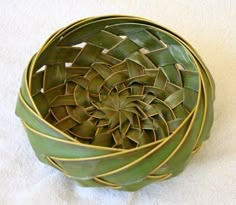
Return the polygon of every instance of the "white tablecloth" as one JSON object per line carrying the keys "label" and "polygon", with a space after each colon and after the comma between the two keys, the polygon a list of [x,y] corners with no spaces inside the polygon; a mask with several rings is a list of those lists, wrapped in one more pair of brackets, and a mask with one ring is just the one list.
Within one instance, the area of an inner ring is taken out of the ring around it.
{"label": "white tablecloth", "polygon": [[[140,204],[157,205],[197,205],[201,204],[236,205],[236,60],[236,0],[230,0],[191,0],[174,0],[170,1],[160,0],[95,0],[69,0],[65,1],[29,0],[14,0],[6,1],[0,0],[0,7],[0,112],[0,205],[12,204],[35,205],[42,204],[59,205],[63,204],[100,205]],[[199,153],[193,157],[187,169],[179,176],[159,184],[153,184],[139,191],[132,193],[101,188],[81,188],[74,182],[64,176],[56,170],[39,162],[36,158],[27,138],[26,134],[14,112],[17,94],[24,68],[31,57],[54,31],[84,17],[104,14],[125,14],[141,16],[151,19],[175,31],[188,40],[197,50],[209,68],[215,80],[216,86],[215,116],[214,125],[211,133],[211,137],[204,145]]]}

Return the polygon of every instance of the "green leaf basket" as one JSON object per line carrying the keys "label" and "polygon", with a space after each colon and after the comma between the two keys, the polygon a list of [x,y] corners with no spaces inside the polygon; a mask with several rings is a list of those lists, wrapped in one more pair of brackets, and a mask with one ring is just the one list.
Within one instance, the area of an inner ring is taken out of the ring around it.
{"label": "green leaf basket", "polygon": [[50,37],[42,47],[32,58],[24,73],[16,108],[16,114],[20,117],[28,135],[31,144],[39,160],[62,171],[65,175],[78,181],[82,186],[103,187],[108,187],[130,191],[135,191],[155,181],[161,181],[177,175],[182,172],[190,158],[200,147],[209,136],[213,120],[214,82],[207,68],[192,46],[175,33],[161,26],[143,18],[128,16],[103,16],[83,19],[68,26],[58,31]]}

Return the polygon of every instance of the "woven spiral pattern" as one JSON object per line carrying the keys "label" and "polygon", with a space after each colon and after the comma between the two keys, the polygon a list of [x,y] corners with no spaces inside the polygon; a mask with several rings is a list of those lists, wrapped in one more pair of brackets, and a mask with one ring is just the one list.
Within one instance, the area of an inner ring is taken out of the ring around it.
{"label": "woven spiral pattern", "polygon": [[16,108],[17,115],[21,118],[37,157],[42,161],[60,170],[66,175],[77,180],[83,186],[108,186],[113,188],[134,191],[154,181],[160,181],[179,174],[185,167],[191,155],[197,151],[204,140],[208,139],[213,118],[214,82],[208,70],[198,55],[190,45],[180,37],[167,29],[141,18],[126,16],[107,16],[101,17],[84,19],[56,32],[33,57],[25,71]]}

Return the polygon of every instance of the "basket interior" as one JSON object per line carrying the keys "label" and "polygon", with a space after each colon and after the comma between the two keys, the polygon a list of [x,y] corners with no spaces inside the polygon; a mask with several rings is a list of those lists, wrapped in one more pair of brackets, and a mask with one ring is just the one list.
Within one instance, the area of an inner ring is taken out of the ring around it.
{"label": "basket interior", "polygon": [[41,50],[36,57],[31,78],[30,90],[34,101],[43,118],[55,127],[83,143],[101,146],[128,149],[147,144],[156,141],[161,141],[175,131],[194,108],[198,99],[199,77],[197,69],[190,52],[173,36],[160,28],[150,25],[130,20],[109,21],[105,19],[96,22],[78,23],[66,29],[51,39]]}

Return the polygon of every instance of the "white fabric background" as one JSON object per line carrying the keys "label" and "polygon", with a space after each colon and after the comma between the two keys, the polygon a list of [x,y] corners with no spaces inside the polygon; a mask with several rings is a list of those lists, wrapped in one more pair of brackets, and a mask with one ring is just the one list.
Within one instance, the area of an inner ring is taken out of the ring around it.
{"label": "white fabric background", "polygon": [[[236,0],[191,0],[187,1],[183,0],[109,0],[69,0],[65,1],[29,0],[0,0],[0,7],[0,142],[0,205],[17,204],[31,205],[52,204],[110,205],[128,204],[133,205],[176,205],[223,204],[236,205],[236,87]],[[141,16],[151,19],[175,31],[189,41],[197,50],[209,68],[215,80],[216,84],[215,119],[211,137],[198,154],[193,157],[187,169],[180,176],[158,184],[153,184],[139,191],[132,193],[101,188],[80,188],[76,183],[65,177],[56,170],[39,162],[36,158],[28,140],[25,132],[14,113],[17,94],[24,68],[31,57],[54,31],[84,17],[105,14],[125,14]]]}

